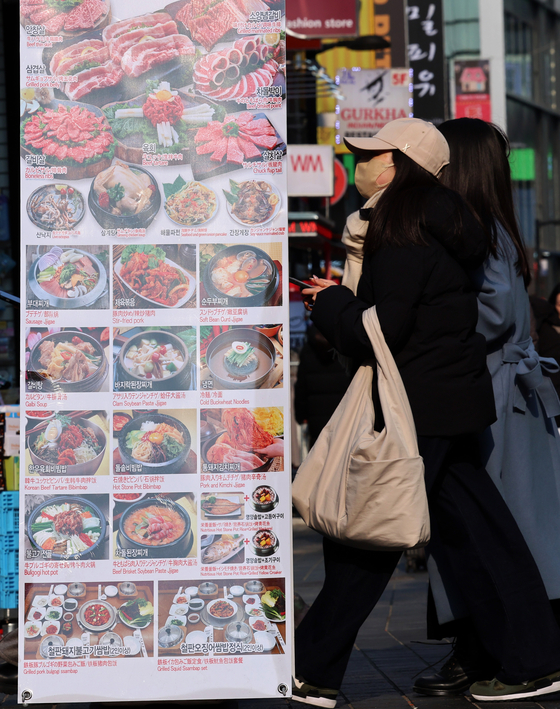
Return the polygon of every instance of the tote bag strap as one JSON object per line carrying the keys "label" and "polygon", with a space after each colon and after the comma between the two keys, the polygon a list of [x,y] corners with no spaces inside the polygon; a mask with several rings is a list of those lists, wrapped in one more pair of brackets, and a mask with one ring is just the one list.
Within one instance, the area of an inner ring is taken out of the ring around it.
{"label": "tote bag strap", "polygon": [[418,446],[415,425],[407,394],[401,376],[382,332],[375,306],[363,311],[362,319],[364,327],[372,345],[378,368],[378,387],[384,415],[388,409],[385,419],[388,426],[397,425],[404,437],[411,454],[418,455]]}

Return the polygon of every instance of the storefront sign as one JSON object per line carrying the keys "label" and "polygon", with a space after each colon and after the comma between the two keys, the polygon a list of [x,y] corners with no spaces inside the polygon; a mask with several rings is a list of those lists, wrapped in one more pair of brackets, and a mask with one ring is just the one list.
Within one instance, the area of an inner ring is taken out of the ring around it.
{"label": "storefront sign", "polygon": [[408,25],[408,44],[409,66],[413,70],[414,86],[414,116],[438,124],[445,120],[446,94],[445,64],[443,30],[443,13],[442,0],[410,0],[407,7]]}
{"label": "storefront sign", "polygon": [[291,0],[286,6],[287,13],[286,26],[296,37],[333,37],[337,38],[346,37],[352,37],[358,35],[358,3],[353,0],[342,4],[339,0],[323,0],[319,2],[312,0]]}
{"label": "storefront sign", "polygon": [[288,196],[332,196],[334,187],[334,152],[332,146],[306,145],[294,145],[290,145],[290,150],[288,158]]}
{"label": "storefront sign", "polygon": [[337,143],[342,143],[344,137],[372,137],[388,122],[411,115],[412,87],[408,69],[355,69],[341,69],[338,73],[338,82],[346,100],[337,105]]}
{"label": "storefront sign", "polygon": [[334,193],[330,200],[330,204],[333,205],[339,202],[345,194],[348,186],[348,174],[346,169],[342,162],[335,157],[334,164]]}
{"label": "storefront sign", "polygon": [[376,52],[376,68],[388,68],[402,66],[406,66],[407,62],[406,31],[405,0],[373,0],[374,10],[374,29],[372,33],[383,37],[392,43],[390,48]]}
{"label": "storefront sign", "polygon": [[19,624],[19,701],[28,703],[279,698],[290,694],[292,658],[291,526],[289,412],[289,357],[284,358],[284,342],[289,344],[287,192],[284,7],[255,0],[243,18],[225,13],[227,1],[210,3],[193,18],[189,1],[161,5],[154,0],[73,0],[65,3],[21,3],[21,155],[22,408]]}
{"label": "storefront sign", "polygon": [[480,119],[486,121],[491,121],[490,76],[490,66],[487,60],[454,61],[455,85],[455,118],[467,117]]}

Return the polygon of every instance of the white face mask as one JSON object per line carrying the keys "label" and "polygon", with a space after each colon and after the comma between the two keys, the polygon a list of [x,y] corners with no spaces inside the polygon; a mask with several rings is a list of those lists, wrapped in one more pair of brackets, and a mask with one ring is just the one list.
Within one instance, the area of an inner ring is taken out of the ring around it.
{"label": "white face mask", "polygon": [[394,163],[388,164],[384,163],[376,156],[367,162],[359,162],[356,167],[355,172],[355,185],[362,197],[367,199],[386,187],[386,184],[382,185],[378,185],[378,178],[389,168],[394,167]]}

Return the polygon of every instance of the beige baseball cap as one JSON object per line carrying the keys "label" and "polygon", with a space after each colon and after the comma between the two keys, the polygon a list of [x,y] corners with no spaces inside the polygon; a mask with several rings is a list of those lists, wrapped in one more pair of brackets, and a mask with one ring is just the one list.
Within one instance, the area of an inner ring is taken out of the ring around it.
{"label": "beige baseball cap", "polygon": [[415,118],[399,118],[388,123],[372,138],[344,138],[345,145],[353,152],[357,153],[373,151],[385,151],[398,149],[430,173],[437,176],[444,166],[449,164],[450,154],[448,143],[440,131],[431,123]]}

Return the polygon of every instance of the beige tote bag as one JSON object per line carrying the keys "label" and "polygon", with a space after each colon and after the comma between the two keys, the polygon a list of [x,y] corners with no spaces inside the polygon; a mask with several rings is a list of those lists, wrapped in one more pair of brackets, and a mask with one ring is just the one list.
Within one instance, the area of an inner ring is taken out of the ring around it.
{"label": "beige tote bag", "polygon": [[373,431],[375,418],[372,394],[374,361],[361,365],[341,402],[299,469],[293,484],[293,503],[307,525],[326,536],[349,546],[377,550],[403,550],[428,544],[430,534],[429,514],[424,479],[424,464],[419,455],[415,427],[407,395],[400,375],[382,334],[375,307],[363,312],[363,323],[372,344],[377,364],[379,394],[386,427],[380,432]]}

